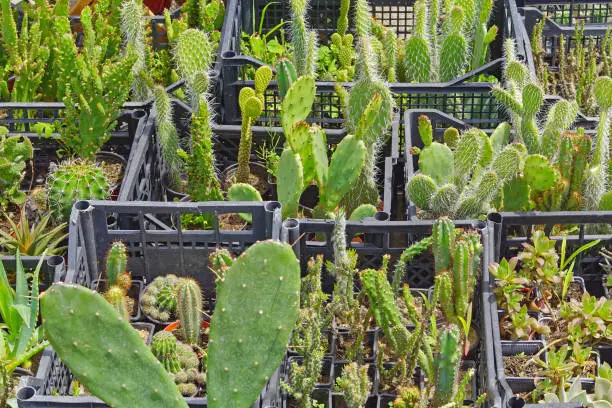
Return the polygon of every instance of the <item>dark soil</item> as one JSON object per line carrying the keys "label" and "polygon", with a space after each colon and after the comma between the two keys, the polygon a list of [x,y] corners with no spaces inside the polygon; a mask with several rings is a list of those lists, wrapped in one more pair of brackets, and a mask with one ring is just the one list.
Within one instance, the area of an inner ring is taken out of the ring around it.
{"label": "dark soil", "polygon": [[220,214],[219,219],[220,229],[223,230],[238,231],[244,229],[246,222],[236,213],[227,213],[225,214]]}
{"label": "dark soil", "polygon": [[[347,350],[351,348],[355,343],[355,338],[345,335],[341,336],[338,336],[336,345],[335,356],[336,360],[342,360],[347,358],[346,355]],[[368,338],[366,334],[364,337],[364,358],[370,359],[374,357],[374,352],[373,345],[366,343]]]}
{"label": "dark soil", "polygon": [[528,355],[524,356],[518,355],[513,355],[511,356],[503,356],[504,365],[505,371],[506,376],[511,377],[535,377],[540,375],[540,369],[538,365],[533,361],[528,364],[529,360],[534,356]]}
{"label": "dark soil", "polygon": [[572,282],[569,287],[564,300],[568,301],[572,299],[579,301],[581,300],[583,294],[583,290],[580,284],[576,283],[577,282]]}
{"label": "dark soil", "polygon": [[99,163],[108,181],[110,186],[115,186],[119,184],[122,179],[123,175],[123,167],[121,163],[107,163],[103,161]]}

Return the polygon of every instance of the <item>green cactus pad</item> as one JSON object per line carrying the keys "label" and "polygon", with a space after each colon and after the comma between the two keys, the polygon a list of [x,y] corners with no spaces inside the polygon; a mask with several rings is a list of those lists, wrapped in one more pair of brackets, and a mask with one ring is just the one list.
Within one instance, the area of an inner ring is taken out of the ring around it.
{"label": "green cactus pad", "polygon": [[373,217],[378,211],[376,207],[370,204],[362,204],[351,213],[349,220],[352,221],[360,221],[366,218]]}
{"label": "green cactus pad", "polygon": [[111,406],[124,407],[187,407],[186,403],[178,392],[174,383],[137,333],[126,320],[120,318],[112,307],[98,294],[82,286],[62,284],[55,284],[41,295],[40,303],[43,326],[48,339],[60,358],[71,370],[73,374],[90,392]]}
{"label": "green cactus pad", "polygon": [[430,211],[434,216],[450,216],[454,214],[454,210],[456,207],[460,197],[455,185],[451,184],[447,184],[439,188],[431,198]]}
{"label": "green cactus pad", "polygon": [[[262,198],[259,192],[253,187],[249,184],[243,183],[235,183],[228,189],[227,193],[227,197],[229,201],[262,201]],[[252,222],[252,215],[249,213],[239,213],[240,217],[249,223]]]}
{"label": "green cactus pad", "polygon": [[272,70],[269,66],[265,66],[265,65],[258,68],[255,73],[255,82],[254,80],[256,95],[263,95],[269,84],[273,76]]}
{"label": "green cactus pad", "polygon": [[511,125],[506,122],[501,122],[496,128],[492,134],[491,133],[490,139],[494,152],[496,153],[500,151],[505,148],[508,144],[510,139]]}
{"label": "green cactus pad", "polygon": [[421,139],[426,147],[430,146],[433,141],[433,133],[431,121],[428,117],[424,115],[420,115],[418,119],[418,132]]}
{"label": "green cactus pad", "polygon": [[494,160],[492,167],[501,181],[509,180],[515,177],[520,172],[521,158],[520,153],[516,149],[511,146],[506,146]]}
{"label": "green cactus pad", "polygon": [[278,85],[279,92],[281,100],[285,98],[287,92],[291,86],[297,79],[297,73],[294,65],[289,59],[285,58],[280,58],[277,65],[276,69],[277,73],[276,77]]}
{"label": "green cactus pad", "polygon": [[431,63],[430,48],[426,39],[421,37],[413,36],[406,41],[405,50],[405,63],[407,75],[407,79],[412,82],[421,83],[426,83],[430,81],[431,71]]}
{"label": "green cactus pad", "polygon": [[522,97],[523,112],[527,115],[535,115],[538,111],[541,105],[542,105],[544,93],[540,87],[531,83],[527,84],[523,90]]}
{"label": "green cactus pad", "polygon": [[309,134],[311,139],[312,153],[312,159],[314,163],[315,176],[318,186],[323,186],[327,185],[328,175],[328,168],[327,145],[325,132],[318,126],[312,125]]}
{"label": "green cactus pad", "polygon": [[422,149],[419,158],[419,167],[422,173],[431,177],[437,184],[441,185],[450,181],[454,165],[454,157],[452,151],[446,145],[436,142],[432,142],[430,145]]}
{"label": "green cactus pad", "polygon": [[366,148],[363,142],[359,140],[353,135],[348,135],[339,143],[331,159],[328,172],[328,183],[325,189],[321,194],[320,204],[324,204],[325,208],[330,211],[334,209],[339,203],[346,193],[350,191],[359,176],[365,161],[366,155]]}
{"label": "green cactus pad", "polygon": [[255,400],[273,373],[280,365],[298,315],[300,288],[300,267],[291,246],[275,241],[258,242],[248,249],[237,259],[226,273],[217,293],[217,302],[211,322],[207,364],[207,381],[208,403],[211,408],[248,408]]}
{"label": "green cactus pad", "polygon": [[466,40],[462,34],[449,34],[443,41],[440,53],[440,80],[443,82],[451,81],[460,75],[464,70],[468,57]]}
{"label": "green cactus pad", "polygon": [[448,127],[444,132],[444,142],[450,149],[454,151],[457,147],[460,139],[460,135],[458,130],[457,129],[453,127]]}
{"label": "green cactus pad", "polygon": [[[455,181],[458,187],[462,189],[472,171],[479,162],[483,150],[480,145],[480,138],[479,134],[480,130],[473,128],[464,133],[459,142],[455,151],[454,158],[454,169]],[[423,154],[421,154],[421,161],[423,157]],[[441,163],[437,166],[442,167]]]}
{"label": "green cactus pad", "polygon": [[285,135],[289,134],[296,123],[305,120],[310,113],[315,97],[315,82],[313,78],[309,77],[299,77],[292,85],[287,92],[286,96],[282,101],[281,111],[282,121],[282,127]]}
{"label": "green cactus pad", "polygon": [[504,183],[503,190],[503,207],[504,211],[512,212],[513,211],[525,211],[529,209],[530,189],[529,183],[522,177],[518,177]]}
{"label": "green cactus pad", "polygon": [[188,81],[194,80],[196,74],[203,71],[207,71],[213,61],[215,51],[207,34],[197,29],[191,28],[181,33],[176,44],[175,59],[177,67],[182,76]]}
{"label": "green cactus pad", "polygon": [[277,185],[277,189],[278,199],[282,205],[283,219],[297,217],[299,199],[302,193],[303,179],[302,165],[299,155],[287,148],[282,152],[279,163]]}
{"label": "green cactus pad", "polygon": [[408,198],[419,208],[429,210],[430,208],[430,201],[437,190],[436,182],[430,177],[424,174],[417,174],[406,184],[406,193]]}
{"label": "green cactus pad", "polygon": [[529,155],[525,161],[524,168],[523,168],[525,180],[531,188],[537,191],[546,191],[553,187],[556,181],[555,169],[545,157],[541,155]]}
{"label": "green cactus pad", "polygon": [[608,109],[612,108],[612,78],[605,76],[600,76],[595,81],[594,88],[594,92],[597,103],[602,109]]}

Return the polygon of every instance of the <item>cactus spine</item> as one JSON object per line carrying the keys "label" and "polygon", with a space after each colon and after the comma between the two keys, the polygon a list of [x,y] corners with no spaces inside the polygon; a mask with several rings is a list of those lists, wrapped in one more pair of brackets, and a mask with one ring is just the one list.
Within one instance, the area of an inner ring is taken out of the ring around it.
{"label": "cactus spine", "polygon": [[200,341],[200,330],[202,318],[203,303],[201,290],[198,284],[195,280],[186,278],[181,278],[178,283],[176,288],[177,294],[177,310],[181,329],[186,343],[192,345],[197,345]]}
{"label": "cactus spine", "polygon": [[165,331],[160,331],[154,335],[151,341],[151,350],[154,355],[162,364],[165,369],[168,373],[177,373],[180,369],[180,365],[177,346],[178,342],[175,336],[171,332]]}
{"label": "cactus spine", "polygon": [[297,77],[306,76],[310,76],[314,78],[316,73],[317,51],[317,32],[307,28],[306,21],[306,11],[308,7],[308,0],[291,0],[292,15],[291,30],[291,42],[293,46],[293,60],[296,66]]}
{"label": "cactus spine", "polygon": [[151,57],[149,48],[146,38],[146,29],[145,10],[142,4],[136,0],[125,0],[121,7],[121,23],[124,36],[126,49],[133,50],[137,57],[132,68],[133,78],[132,87],[133,99],[140,101],[146,101],[151,95],[150,89],[147,85],[142,75],[148,72],[148,61]]}
{"label": "cactus spine", "polygon": [[54,211],[55,216],[62,220],[68,220],[74,202],[80,200],[102,200],[107,198],[110,191],[110,187],[102,170],[98,165],[84,160],[76,159],[77,160],[63,162],[49,174],[46,185],[49,208]]}
{"label": "cactus spine", "polygon": [[166,322],[176,315],[177,302],[176,293],[176,287],[179,279],[174,275],[158,276],[146,287],[141,299],[142,311],[149,317],[155,320]]}
{"label": "cactus spine", "polygon": [[207,366],[208,372],[207,392],[210,408],[225,407],[246,407],[253,403],[266,382],[281,362],[298,315],[300,283],[300,271],[299,264],[290,246],[276,241],[257,242],[235,260],[219,285],[217,293],[217,303],[211,321]]}
{"label": "cactus spine", "polygon": [[167,175],[170,186],[179,186],[180,182],[181,166],[181,160],[178,153],[179,149],[179,143],[177,131],[173,119],[173,107],[170,99],[164,87],[160,85],[156,85],[153,89],[154,106],[154,113],[156,117],[157,133],[160,145],[161,155]]}
{"label": "cactus spine", "polygon": [[[148,407],[157,406],[188,407],[178,392],[176,386],[137,333],[125,319],[119,319],[112,306],[96,293],[82,286],[62,284],[55,284],[41,295],[40,304],[43,325],[46,335],[54,349],[64,363],[70,368],[73,375],[93,394],[101,399],[110,406]],[[88,339],[87,344],[83,344],[83,339]]]}
{"label": "cactus spine", "polygon": [[249,183],[250,167],[249,162],[251,153],[252,139],[252,127],[257,119],[263,111],[265,102],[264,93],[273,75],[270,67],[266,66],[259,67],[255,74],[255,89],[245,87],[240,90],[239,99],[239,104],[242,114],[242,119],[241,136],[238,155],[238,168],[236,174],[236,182],[243,183]]}
{"label": "cactus spine", "polygon": [[20,191],[20,185],[25,174],[24,171],[27,161],[33,158],[33,147],[31,142],[27,137],[17,136],[7,136],[8,130],[5,128],[0,127],[0,209],[6,208],[10,202],[19,205],[25,201],[26,197],[24,193]]}

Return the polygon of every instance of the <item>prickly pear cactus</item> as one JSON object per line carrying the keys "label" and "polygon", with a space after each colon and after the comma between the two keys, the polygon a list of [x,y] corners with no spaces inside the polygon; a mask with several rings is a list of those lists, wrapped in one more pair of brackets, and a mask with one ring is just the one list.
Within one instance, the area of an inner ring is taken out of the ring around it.
{"label": "prickly pear cactus", "polygon": [[208,372],[207,392],[210,408],[243,408],[251,405],[281,362],[298,315],[300,288],[300,271],[299,264],[290,246],[276,241],[266,241],[257,243],[248,249],[236,260],[225,274],[217,293],[217,302],[211,321],[207,366]]}
{"label": "prickly pear cactus", "polygon": [[185,342],[191,345],[198,345],[200,342],[200,331],[202,319],[203,305],[202,293],[199,285],[195,280],[188,278],[180,278],[176,287],[177,297],[177,312],[180,322],[180,326]]}
{"label": "prickly pear cactus", "polygon": [[20,191],[20,184],[25,174],[24,169],[28,160],[32,159],[33,155],[33,148],[31,142],[27,137],[17,136],[7,136],[8,130],[0,127],[0,208],[5,208],[10,202],[19,205],[25,201],[25,194]]}
{"label": "prickly pear cactus", "polygon": [[290,88],[293,84],[298,78],[296,70],[293,64],[290,59],[284,58],[279,58],[276,69],[277,71],[276,77],[278,85],[279,93],[281,100],[282,101]]}
{"label": "prickly pear cactus", "polygon": [[110,191],[110,187],[102,170],[97,164],[85,160],[77,159],[76,160],[68,161],[62,163],[49,174],[46,185],[49,208],[54,211],[56,217],[62,220],[68,220],[74,202],[80,200],[102,200],[108,198]]}
{"label": "prickly pear cactus", "polygon": [[213,61],[215,51],[207,33],[197,29],[191,28],[182,32],[178,38],[175,50],[175,59],[179,74],[184,78],[189,88],[192,95],[192,106],[196,111],[199,100],[199,96],[207,91],[208,86],[208,82],[204,83],[201,79],[202,73],[206,73],[210,67]]}
{"label": "prickly pear cactus", "polygon": [[[253,187],[249,184],[243,183],[235,183],[228,189],[227,193],[227,197],[229,201],[262,201],[262,198],[259,192]],[[252,215],[249,213],[240,213],[239,216],[247,222],[252,222]]]}
{"label": "prickly pear cactus", "polygon": [[110,406],[116,406],[142,408],[155,406],[188,407],[177,390],[174,383],[137,333],[126,320],[119,317],[111,305],[98,294],[82,286],[63,284],[55,284],[41,295],[40,304],[43,325],[47,338],[60,358],[70,369],[73,375],[93,394]]}

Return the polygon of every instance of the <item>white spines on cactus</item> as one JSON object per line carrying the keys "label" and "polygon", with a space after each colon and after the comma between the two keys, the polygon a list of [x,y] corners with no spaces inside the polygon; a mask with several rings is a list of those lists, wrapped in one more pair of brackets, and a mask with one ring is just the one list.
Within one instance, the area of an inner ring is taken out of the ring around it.
{"label": "white spines on cactus", "polygon": [[136,54],[137,58],[132,68],[133,76],[132,90],[134,99],[140,101],[147,100],[151,95],[150,89],[147,85],[141,73],[147,73],[148,69],[147,65],[149,50],[146,40],[145,29],[146,26],[145,13],[142,3],[137,0],[125,0],[122,5],[121,10],[121,25],[125,40],[126,49],[130,50]]}
{"label": "white spines on cactus", "polygon": [[181,33],[177,41],[175,49],[175,60],[179,73],[185,80],[191,95],[191,104],[194,111],[198,111],[198,104],[200,99],[200,95],[207,92],[208,82],[208,77],[207,73],[213,61],[214,55],[214,49],[207,33],[197,29],[190,28]]}
{"label": "white spines on cactus", "polygon": [[306,11],[308,7],[308,0],[291,0],[292,15],[291,28],[291,43],[293,47],[293,59],[298,77],[303,76],[308,76],[315,77],[318,51],[317,32],[308,29],[306,19]]}
{"label": "white spines on cactus", "polygon": [[156,118],[157,132],[162,157],[170,186],[177,186],[180,180],[181,162],[179,155],[178,156],[179,144],[178,135],[173,120],[173,108],[170,99],[163,86],[158,85],[153,88],[153,96],[154,100],[153,107]]}

